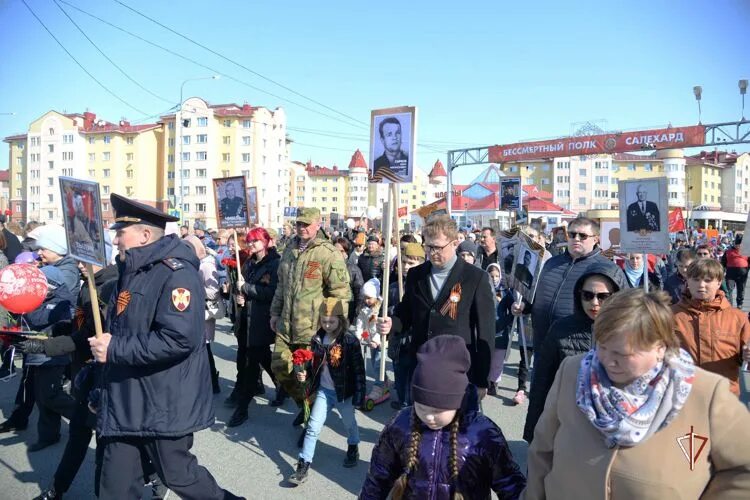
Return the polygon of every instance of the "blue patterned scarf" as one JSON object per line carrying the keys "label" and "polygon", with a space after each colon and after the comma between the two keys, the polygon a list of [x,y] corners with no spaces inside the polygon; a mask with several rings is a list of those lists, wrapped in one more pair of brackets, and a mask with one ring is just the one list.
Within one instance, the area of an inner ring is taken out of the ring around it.
{"label": "blue patterned scarf", "polygon": [[603,434],[606,446],[610,448],[617,446],[631,447],[647,439],[653,434],[669,424],[683,407],[691,390],[695,371],[695,367],[691,357],[686,351],[680,349],[679,354],[667,352],[664,361],[622,389],[615,387],[610,380],[604,368],[600,363],[595,349],[588,352],[582,360],[579,370],[577,382],[576,401],[579,408],[598,431]]}

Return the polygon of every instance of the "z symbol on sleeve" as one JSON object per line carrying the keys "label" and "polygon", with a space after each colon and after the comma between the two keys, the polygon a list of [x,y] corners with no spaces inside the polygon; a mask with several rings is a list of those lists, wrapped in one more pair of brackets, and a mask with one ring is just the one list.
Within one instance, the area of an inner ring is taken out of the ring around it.
{"label": "z symbol on sleeve", "polygon": [[186,310],[190,303],[191,295],[190,291],[184,288],[177,288],[172,290],[171,296],[173,304],[178,311],[182,312]]}

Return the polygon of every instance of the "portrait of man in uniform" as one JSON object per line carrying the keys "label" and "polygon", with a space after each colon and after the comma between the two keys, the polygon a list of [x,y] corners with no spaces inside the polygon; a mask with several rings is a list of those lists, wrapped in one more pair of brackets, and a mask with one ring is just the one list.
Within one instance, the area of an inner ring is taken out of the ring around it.
{"label": "portrait of man in uniform", "polygon": [[660,214],[658,205],[652,201],[648,201],[648,190],[646,184],[638,184],[636,192],[637,199],[629,204],[627,211],[627,231],[632,232],[637,232],[642,230],[649,231],[660,231]]}
{"label": "portrait of man in uniform", "polygon": [[501,180],[501,197],[500,210],[517,210],[521,207],[520,200],[520,179],[514,178],[512,179],[505,179]]}
{"label": "portrait of man in uniform", "polygon": [[414,160],[410,155],[410,151],[413,155],[414,139],[414,108],[394,108],[387,110],[373,110],[371,146],[371,165],[370,182],[412,182],[413,174],[412,164]]}
{"label": "portrait of man in uniform", "polygon": [[213,179],[217,213],[217,224],[220,228],[243,227],[249,225],[248,220],[248,205],[246,195],[245,177],[241,176],[236,177],[230,177]]}

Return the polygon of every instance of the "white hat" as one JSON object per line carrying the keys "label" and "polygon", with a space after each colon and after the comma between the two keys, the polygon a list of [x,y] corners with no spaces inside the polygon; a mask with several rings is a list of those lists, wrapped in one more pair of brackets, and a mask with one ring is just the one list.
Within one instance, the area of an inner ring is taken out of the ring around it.
{"label": "white hat", "polygon": [[43,248],[51,251],[63,256],[68,253],[65,229],[61,225],[55,224],[48,224],[39,226],[28,233],[28,237],[33,238],[37,247]]}
{"label": "white hat", "polygon": [[365,297],[376,298],[380,297],[380,292],[381,286],[379,280],[376,278],[372,278],[365,283],[362,288],[362,292]]}

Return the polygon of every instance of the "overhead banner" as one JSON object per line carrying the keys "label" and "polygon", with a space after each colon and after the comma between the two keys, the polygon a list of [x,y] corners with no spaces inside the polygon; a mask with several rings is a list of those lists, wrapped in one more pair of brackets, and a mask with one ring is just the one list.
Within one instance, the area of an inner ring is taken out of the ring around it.
{"label": "overhead banner", "polygon": [[677,127],[639,131],[621,132],[598,135],[560,138],[551,140],[489,146],[489,163],[499,163],[556,157],[563,157],[581,155],[606,154],[637,151],[643,149],[652,149],[681,148],[705,145],[705,127],[701,125]]}

